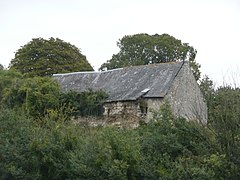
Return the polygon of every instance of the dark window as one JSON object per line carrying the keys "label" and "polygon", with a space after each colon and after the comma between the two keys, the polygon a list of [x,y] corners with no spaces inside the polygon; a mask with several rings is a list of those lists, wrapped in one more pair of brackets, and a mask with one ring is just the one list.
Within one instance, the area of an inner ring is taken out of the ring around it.
{"label": "dark window", "polygon": [[143,117],[147,115],[148,111],[148,107],[146,102],[144,101],[140,101],[139,108],[140,106],[141,116],[143,116]]}
{"label": "dark window", "polygon": [[111,110],[109,109],[107,109],[108,118],[110,115]]}

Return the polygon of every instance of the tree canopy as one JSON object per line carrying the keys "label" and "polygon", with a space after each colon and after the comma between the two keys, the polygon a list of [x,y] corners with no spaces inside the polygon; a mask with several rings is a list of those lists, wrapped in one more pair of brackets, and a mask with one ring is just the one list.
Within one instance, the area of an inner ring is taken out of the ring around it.
{"label": "tree canopy", "polygon": [[197,80],[200,78],[200,70],[199,72],[200,65],[196,63],[195,59],[197,52],[194,48],[187,43],[183,43],[179,40],[167,34],[158,35],[158,34],[153,35],[143,34],[137,34],[133,35],[129,35],[125,36],[117,42],[117,46],[121,49],[117,54],[113,54],[112,58],[105,63],[101,65],[100,70],[108,70],[117,68],[130,66],[152,64],[157,63],[161,63],[175,61],[189,61],[191,66],[193,70],[194,75]]}
{"label": "tree canopy", "polygon": [[56,38],[51,38],[48,40],[41,38],[36,38],[31,41],[16,51],[15,58],[11,61],[10,65],[10,69],[14,69],[30,77],[37,76],[47,76],[51,75],[55,73],[62,73],[78,71],[92,71],[93,69],[87,60],[86,56],[82,55],[79,49],[75,46],[60,39]]}

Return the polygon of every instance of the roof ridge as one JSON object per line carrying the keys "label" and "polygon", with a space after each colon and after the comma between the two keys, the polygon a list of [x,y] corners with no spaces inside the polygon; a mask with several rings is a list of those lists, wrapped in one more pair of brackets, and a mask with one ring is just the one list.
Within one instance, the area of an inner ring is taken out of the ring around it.
{"label": "roof ridge", "polygon": [[112,69],[105,71],[87,71],[73,72],[65,73],[53,74],[54,77],[59,76],[69,75],[82,74],[96,74],[100,73],[100,74],[109,72],[121,70],[125,69],[129,69],[142,67],[146,66],[145,67],[155,66],[159,66],[167,64],[176,64],[181,63],[183,62],[170,61],[172,62],[167,62],[157,63],[142,65],[133,66],[129,66],[120,68]]}
{"label": "roof ridge", "polygon": [[[179,68],[173,76],[173,78],[172,78],[170,83],[172,84],[173,82],[176,78],[182,68],[185,63],[185,61],[182,61],[180,67]],[[170,88],[170,86],[169,86],[166,92],[166,94],[167,94]]]}
{"label": "roof ridge", "polygon": [[157,66],[161,65],[165,64],[163,65],[168,64],[174,64],[181,63],[184,61],[172,61],[168,62],[164,62],[156,63],[141,65],[136,65],[124,67],[121,69],[132,68],[136,67],[149,66]]}

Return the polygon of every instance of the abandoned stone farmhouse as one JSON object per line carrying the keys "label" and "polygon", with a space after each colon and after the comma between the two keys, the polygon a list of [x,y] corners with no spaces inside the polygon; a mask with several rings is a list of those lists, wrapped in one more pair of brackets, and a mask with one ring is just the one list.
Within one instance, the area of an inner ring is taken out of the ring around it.
{"label": "abandoned stone farmhouse", "polygon": [[207,107],[201,92],[189,66],[189,62],[172,62],[170,63],[164,63],[129,67],[99,72],[78,72],[62,74],[56,74],[52,76],[60,83],[63,90],[68,91],[72,90],[80,92],[90,90],[104,90],[109,94],[109,98],[104,103],[104,117],[121,116],[129,115],[144,118],[146,122],[152,118],[152,110],[158,110],[164,101],[168,101],[175,115],[183,117],[189,120],[195,120],[207,123]]}

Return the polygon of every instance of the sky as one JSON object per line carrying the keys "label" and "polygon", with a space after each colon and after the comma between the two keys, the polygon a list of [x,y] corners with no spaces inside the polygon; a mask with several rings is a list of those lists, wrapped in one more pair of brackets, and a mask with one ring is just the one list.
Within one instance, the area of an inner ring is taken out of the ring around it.
{"label": "sky", "polygon": [[118,53],[117,41],[126,35],[131,35],[141,33],[146,33],[150,35],[166,33],[194,47],[197,51],[196,61],[201,65],[201,69],[202,75],[208,75],[214,82],[218,86],[225,84],[240,86],[240,0],[0,0],[0,64],[7,68],[16,51],[34,38],[40,38],[49,39],[50,37],[59,38],[80,48],[82,54],[86,55],[87,59],[94,68],[96,70],[114,54]]}

